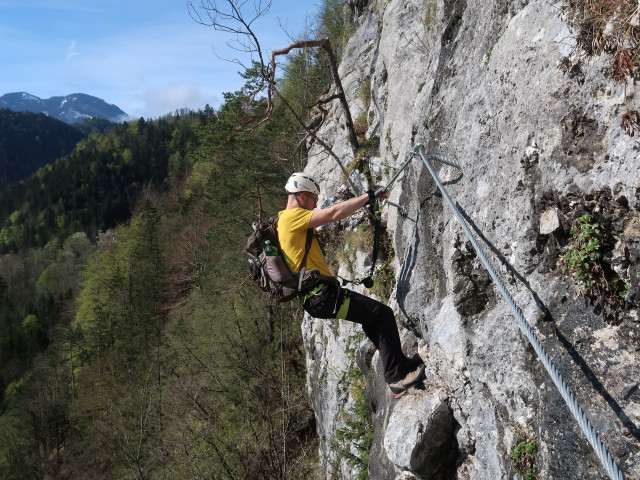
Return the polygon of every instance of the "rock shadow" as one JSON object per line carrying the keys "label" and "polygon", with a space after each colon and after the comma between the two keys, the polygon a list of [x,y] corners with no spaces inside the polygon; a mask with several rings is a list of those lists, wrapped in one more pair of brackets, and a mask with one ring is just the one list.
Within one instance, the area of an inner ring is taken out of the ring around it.
{"label": "rock shadow", "polygon": [[[582,356],[578,352],[568,339],[557,328],[553,329],[558,340],[563,346],[573,361],[583,372],[587,379],[606,402],[623,425],[633,437],[640,440],[640,430],[624,411],[620,405],[606,389]],[[551,312],[538,295],[524,276],[519,273],[509,262],[506,258],[483,234],[459,204],[455,204],[468,225],[472,228],[476,235],[491,251],[500,262],[513,276],[518,281],[527,288],[539,309],[544,313],[544,321],[556,322]],[[634,388],[629,394],[629,396],[635,392]]]}
{"label": "rock shadow", "polygon": [[421,241],[419,235],[415,235],[413,244],[409,245],[404,256],[404,260],[400,271],[396,285],[396,298],[399,308],[406,317],[409,317],[405,302],[410,290],[412,274],[417,261],[420,243]]}
{"label": "rock shadow", "polygon": [[[589,366],[585,360],[566,337],[562,333],[558,328],[554,328],[554,332],[557,338],[564,347],[569,355],[578,367],[582,370],[586,377],[595,389],[607,403],[624,426],[633,437],[640,441],[640,430],[636,424],[630,419],[619,404],[606,389]],[[635,392],[635,388],[629,392],[629,396]]]}
{"label": "rock shadow", "polygon": [[512,266],[504,255],[500,251],[500,250],[491,243],[459,204],[456,203],[457,208],[467,223],[473,230],[479,240],[483,242],[500,262],[516,280],[520,282],[529,291],[537,306],[544,314],[544,318],[547,322],[552,319],[551,312],[534,289],[531,286],[529,281]]}

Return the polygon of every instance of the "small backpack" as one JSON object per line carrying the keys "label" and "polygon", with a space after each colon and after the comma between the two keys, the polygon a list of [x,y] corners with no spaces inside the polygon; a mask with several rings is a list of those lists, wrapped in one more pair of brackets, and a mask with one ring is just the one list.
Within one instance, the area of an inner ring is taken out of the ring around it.
{"label": "small backpack", "polygon": [[[277,220],[271,219],[267,222],[253,222],[253,231],[249,237],[245,249],[249,256],[249,265],[250,275],[259,288],[266,292],[278,302],[287,302],[297,297],[302,287],[299,274],[292,274],[288,268],[284,258],[281,253],[277,231]],[[307,257],[313,236],[313,232],[310,228],[307,232],[307,239],[305,247],[305,253],[300,271],[304,275]]]}

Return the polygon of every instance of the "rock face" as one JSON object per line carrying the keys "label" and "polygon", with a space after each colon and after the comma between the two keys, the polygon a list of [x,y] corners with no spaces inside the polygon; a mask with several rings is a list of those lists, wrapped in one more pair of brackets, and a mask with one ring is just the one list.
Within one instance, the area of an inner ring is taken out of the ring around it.
{"label": "rock face", "polygon": [[[373,182],[383,184],[390,176],[388,165],[400,166],[415,143],[421,142],[427,151],[456,158],[462,166],[461,171],[434,162],[435,168],[473,233],[627,479],[640,479],[640,319],[638,315],[640,238],[640,144],[620,127],[621,115],[637,107],[633,82],[616,82],[607,75],[612,55],[582,56],[560,6],[544,0],[474,0],[395,0],[350,3],[358,28],[348,46],[339,71],[355,118],[364,117],[368,122],[367,138],[379,138],[379,151],[367,158]],[[365,343],[353,354],[358,325],[307,318],[303,326],[309,371],[309,387],[318,421],[325,478],[356,478],[358,469],[339,457],[335,439],[356,399],[344,373],[357,361],[365,376],[374,435],[368,461],[370,479],[514,479],[521,464],[510,458],[519,442],[538,442],[535,458],[538,479],[604,479],[609,477],[491,280],[420,158],[412,161],[392,190],[390,200],[403,208],[386,207],[385,217],[394,252],[395,287],[388,301],[396,313],[407,354],[419,351],[430,369],[424,387],[394,402],[381,376],[378,357]],[[611,279],[614,271],[627,285],[625,308],[604,310],[584,297],[559,262],[572,240],[571,228],[585,213],[598,220],[604,232],[604,264]],[[333,159],[313,144],[307,170],[322,179],[325,202],[335,201],[342,179]],[[348,165],[354,165],[356,154],[348,144],[341,108],[336,104],[319,134]],[[368,258],[361,254],[358,271],[344,273],[354,277],[366,271]],[[367,181],[357,170],[351,177],[361,186]]]}

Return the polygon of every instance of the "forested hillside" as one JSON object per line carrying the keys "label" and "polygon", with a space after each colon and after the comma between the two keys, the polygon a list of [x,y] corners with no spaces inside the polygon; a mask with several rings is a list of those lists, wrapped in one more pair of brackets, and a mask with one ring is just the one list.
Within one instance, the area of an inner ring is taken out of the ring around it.
{"label": "forested hillside", "polygon": [[255,122],[256,113],[268,107],[265,98],[252,99],[260,80],[254,67],[243,73],[246,84],[240,91],[227,94],[219,111],[182,112],[155,120],[124,123],[105,133],[93,133],[67,155],[0,194],[0,477],[10,479],[57,478],[89,479],[102,478],[313,478],[317,461],[315,421],[306,392],[305,367],[300,328],[301,312],[296,304],[274,305],[248,280],[244,243],[258,214],[273,215],[284,206],[283,186],[288,174],[302,168],[306,153],[299,133],[303,107],[325,90],[329,77],[324,64],[307,51],[292,56],[278,88],[289,100],[287,109],[277,100],[267,122]]}
{"label": "forested hillside", "polygon": [[[83,231],[90,238],[96,238],[97,232],[114,226],[130,217],[131,208],[144,184],[160,185],[167,175],[172,151],[183,151],[192,134],[191,123],[205,122],[205,114],[192,118],[169,117],[152,122],[143,120],[116,125],[107,133],[91,135],[75,147],[71,153],[52,164],[47,165],[22,182],[11,185],[0,192],[0,252],[14,251],[18,249],[44,246],[53,237],[65,238],[74,232]],[[177,159],[171,168],[181,168]],[[181,131],[190,132],[182,137]]]}
{"label": "forested hillside", "polygon": [[[23,231],[30,232],[29,219],[53,219],[20,238],[46,244],[41,249],[13,241],[16,253],[4,256],[0,262],[3,412],[0,428],[3,478],[38,478],[60,475],[64,478],[96,478],[110,470],[109,478],[125,477],[131,468],[145,478],[150,472],[200,470],[213,474],[227,462],[238,468],[274,469],[280,455],[268,438],[257,441],[255,435],[279,435],[278,445],[290,440],[292,451],[306,444],[292,435],[283,436],[281,414],[296,416],[296,409],[309,410],[304,398],[304,370],[298,326],[291,312],[271,311],[251,285],[244,285],[245,267],[242,244],[256,215],[258,189],[272,214],[280,207],[282,184],[295,156],[288,141],[281,141],[288,128],[285,119],[241,137],[230,138],[236,115],[232,98],[220,112],[220,121],[197,114],[145,123],[125,124],[112,134],[92,137],[69,156],[39,172],[21,187],[32,203],[10,226],[16,228],[21,217],[26,218]],[[314,436],[309,411],[294,422],[285,422],[303,439]],[[258,465],[242,465],[245,454],[252,451]],[[91,243],[99,227],[116,227],[98,234],[97,252]],[[285,412],[274,409],[283,402],[292,402]],[[115,225],[129,216],[131,207],[133,215],[127,224]],[[188,447],[190,459],[176,454]],[[85,163],[87,150],[93,152],[92,161]],[[141,151],[127,153],[134,143]]]}
{"label": "forested hillside", "polygon": [[16,112],[6,109],[0,109],[0,190],[9,184],[23,179],[39,168],[71,152],[78,141],[86,135],[81,130],[44,114],[39,114],[27,112]]}

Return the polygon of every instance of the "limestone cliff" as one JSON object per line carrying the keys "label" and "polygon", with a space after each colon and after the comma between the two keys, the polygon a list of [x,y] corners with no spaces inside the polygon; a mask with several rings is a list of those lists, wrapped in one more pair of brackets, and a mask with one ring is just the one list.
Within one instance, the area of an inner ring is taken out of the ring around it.
{"label": "limestone cliff", "polygon": [[[623,114],[638,108],[635,83],[610,79],[611,54],[583,55],[561,5],[545,0],[394,0],[349,2],[357,27],[339,68],[354,117],[366,122],[368,138],[379,138],[379,149],[368,155],[351,177],[362,186],[370,179],[382,185],[418,141],[429,151],[454,157],[461,163],[462,172],[437,164],[440,177],[480,243],[628,480],[640,478],[640,320],[638,316],[640,237],[640,143],[620,126]],[[596,455],[487,274],[421,161],[415,158],[393,189],[389,200],[402,207],[386,206],[385,219],[394,252],[395,287],[388,301],[396,313],[406,353],[420,352],[430,369],[425,386],[394,402],[379,373],[379,359],[364,342],[355,355],[351,354],[359,327],[346,322],[306,319],[303,325],[311,395],[317,416],[325,478],[356,478],[357,470],[337,455],[336,432],[344,427],[355,398],[346,372],[357,361],[367,380],[367,394],[375,433],[369,459],[370,479],[515,479],[517,469],[510,457],[519,441],[537,442],[535,461],[539,479],[608,479]],[[611,316],[583,296],[559,263],[572,240],[571,228],[584,213],[599,221],[606,233],[604,265],[627,284],[626,304]],[[340,197],[344,180],[333,159],[313,144],[306,170],[321,178],[325,203]],[[337,104],[319,134],[352,167],[358,154],[349,145],[340,108]],[[356,264],[365,270],[368,257],[360,252]],[[340,267],[344,276],[357,276],[359,272]]]}

